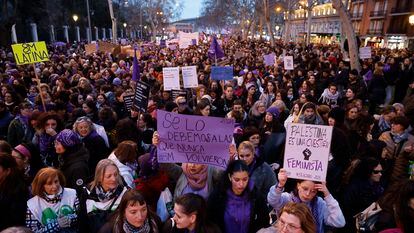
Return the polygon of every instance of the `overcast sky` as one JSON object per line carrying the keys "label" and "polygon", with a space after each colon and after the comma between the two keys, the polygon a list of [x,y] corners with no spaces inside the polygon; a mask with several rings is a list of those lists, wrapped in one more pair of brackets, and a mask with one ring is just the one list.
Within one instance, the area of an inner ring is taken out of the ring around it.
{"label": "overcast sky", "polygon": [[199,16],[202,4],[202,0],[181,0],[181,1],[184,5],[183,11],[181,15],[181,19],[185,19],[197,17]]}

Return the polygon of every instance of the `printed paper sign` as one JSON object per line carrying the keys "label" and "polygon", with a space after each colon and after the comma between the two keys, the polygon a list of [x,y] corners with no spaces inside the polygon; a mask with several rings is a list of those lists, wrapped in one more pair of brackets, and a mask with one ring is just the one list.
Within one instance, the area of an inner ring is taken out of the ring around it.
{"label": "printed paper sign", "polygon": [[182,67],[182,73],[184,88],[193,88],[198,87],[198,80],[197,75],[196,66],[185,66],[187,67]]}
{"label": "printed paper sign", "polygon": [[275,62],[275,54],[271,53],[272,54],[268,54],[263,56],[264,58],[264,62],[266,66],[273,66]]}
{"label": "printed paper sign", "polygon": [[40,41],[42,42],[34,42],[17,44],[13,44],[12,47],[13,52],[17,65],[31,64],[39,62],[49,61],[49,57],[46,45],[44,41]]}
{"label": "printed paper sign", "polygon": [[99,41],[98,44],[98,51],[106,53],[113,53],[114,51],[117,47],[117,45],[107,42],[101,41]]}
{"label": "printed paper sign", "polygon": [[233,138],[234,120],[230,119],[211,117],[195,116],[180,114],[158,110],[157,113],[157,127],[160,139],[157,149],[158,162],[163,163],[191,163],[212,165],[224,169],[226,168],[229,160],[229,147]]}
{"label": "printed paper sign", "polygon": [[367,59],[371,58],[371,47],[369,46],[365,47],[363,47],[359,48],[360,59]]}
{"label": "printed paper sign", "polygon": [[179,74],[179,67],[164,67],[163,70],[163,78],[164,90],[178,90],[180,89]]}
{"label": "printed paper sign", "polygon": [[287,176],[290,178],[325,182],[326,178],[332,133],[332,126],[327,126],[291,123],[292,124],[288,124],[286,138],[284,160],[284,167],[287,171]]}
{"label": "printed paper sign", "polygon": [[294,69],[293,62],[293,56],[284,56],[284,69],[287,70],[292,70]]}
{"label": "printed paper sign", "polygon": [[[198,45],[198,43],[199,33],[197,32],[191,33],[187,33],[180,31],[178,36],[179,38],[178,42],[179,44],[180,49],[184,49],[189,47],[188,46],[194,45]],[[194,42],[193,40],[195,40],[195,44]]]}
{"label": "printed paper sign", "polygon": [[138,81],[136,85],[134,99],[133,103],[134,107],[140,111],[141,112],[146,112],[147,110],[148,102],[150,91],[150,86],[146,83],[142,81]]}
{"label": "printed paper sign", "polygon": [[123,97],[124,105],[127,111],[130,112],[134,101],[134,95],[124,95]]}
{"label": "printed paper sign", "polygon": [[215,80],[229,80],[233,79],[233,66],[220,67],[218,66],[213,66],[211,69],[211,78]]}

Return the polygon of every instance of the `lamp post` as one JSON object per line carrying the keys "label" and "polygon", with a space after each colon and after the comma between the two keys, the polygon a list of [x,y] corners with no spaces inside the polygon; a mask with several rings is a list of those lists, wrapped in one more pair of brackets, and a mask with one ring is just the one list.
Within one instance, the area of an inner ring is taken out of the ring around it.
{"label": "lamp post", "polygon": [[80,33],[79,26],[76,25],[78,19],[79,19],[78,15],[74,14],[72,17],[72,19],[73,19],[75,23],[75,27],[76,39],[79,43],[80,40]]}
{"label": "lamp post", "polygon": [[409,24],[412,26],[414,26],[414,14],[410,16],[409,17]]}
{"label": "lamp post", "polygon": [[127,25],[128,24],[124,22],[123,25],[124,29],[124,33],[121,34],[124,34],[125,32],[125,38],[126,38],[128,34],[127,33],[127,28],[126,30]]}

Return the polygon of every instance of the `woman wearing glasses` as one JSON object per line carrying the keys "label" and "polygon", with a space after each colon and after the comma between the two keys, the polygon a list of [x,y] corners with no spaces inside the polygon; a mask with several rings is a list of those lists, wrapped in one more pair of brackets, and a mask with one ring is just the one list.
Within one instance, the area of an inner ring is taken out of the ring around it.
{"label": "woman wearing glasses", "polygon": [[315,221],[309,209],[305,204],[301,203],[296,203],[290,202],[285,205],[282,209],[278,216],[278,220],[270,227],[261,229],[256,233],[313,233],[317,231]]}
{"label": "woman wearing glasses", "polygon": [[[278,174],[279,183],[271,187],[267,197],[268,203],[279,213],[282,209],[284,205],[290,202],[306,204],[313,216],[316,223],[318,233],[323,233],[325,225],[337,228],[342,228],[345,224],[345,219],[337,201],[335,199],[330,193],[326,186],[326,182],[320,183],[307,180],[298,180],[296,188],[292,193],[283,192],[287,179],[286,169],[281,168]],[[323,193],[324,198],[317,196],[318,191]]]}
{"label": "woman wearing glasses", "polygon": [[355,226],[355,221],[354,216],[364,210],[379,198],[383,193],[384,189],[380,183],[383,172],[382,166],[379,160],[371,157],[354,160],[351,164],[350,168],[346,171],[344,181],[344,189],[342,193],[341,205],[346,219],[346,226],[342,232],[352,232],[356,231]]}

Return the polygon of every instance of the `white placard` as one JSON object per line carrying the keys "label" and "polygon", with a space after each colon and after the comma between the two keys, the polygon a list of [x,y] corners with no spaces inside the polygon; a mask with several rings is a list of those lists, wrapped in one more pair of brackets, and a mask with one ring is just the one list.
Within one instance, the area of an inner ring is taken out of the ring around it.
{"label": "white placard", "polygon": [[179,38],[178,42],[179,44],[180,49],[184,49],[189,47],[187,46],[193,45],[193,38],[196,42],[196,45],[198,45],[199,32],[191,33],[187,33],[180,31],[178,36]]}
{"label": "white placard", "polygon": [[164,67],[163,70],[163,78],[164,90],[180,90],[179,73],[179,67]]}
{"label": "white placard", "polygon": [[193,88],[198,87],[198,80],[197,75],[196,66],[185,66],[187,67],[182,67],[182,73],[184,88]]}
{"label": "white placard", "polygon": [[369,46],[365,47],[363,47],[359,48],[360,58],[361,59],[367,59],[371,58],[371,47]]}
{"label": "white placard", "polygon": [[328,163],[328,159],[330,151],[330,146],[332,135],[332,126],[302,124],[290,123],[287,127],[284,160],[284,168],[286,169],[288,177],[297,179],[319,181],[324,182],[326,178]]}
{"label": "white placard", "polygon": [[292,70],[294,69],[293,62],[293,56],[284,56],[284,69],[287,70]]}

